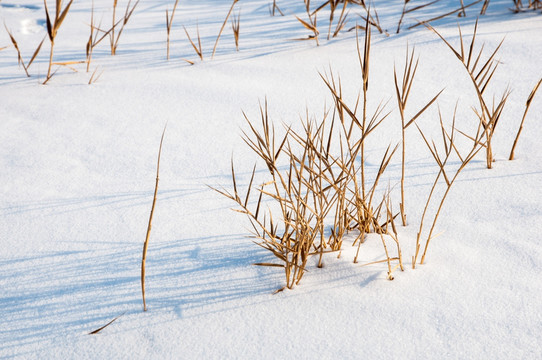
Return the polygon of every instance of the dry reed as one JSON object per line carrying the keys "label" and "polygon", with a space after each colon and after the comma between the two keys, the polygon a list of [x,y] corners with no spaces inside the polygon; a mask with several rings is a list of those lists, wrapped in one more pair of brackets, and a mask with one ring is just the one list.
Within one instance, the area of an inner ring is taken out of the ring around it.
{"label": "dry reed", "polygon": [[[25,64],[20,50],[17,42],[11,32],[7,27],[5,23],[4,22],[4,26],[8,34],[13,45],[17,52],[18,58],[18,64],[22,66],[28,78],[30,75],[28,71],[28,69],[31,65],[38,54],[44,41],[45,41],[45,36],[42,40],[34,52],[28,63],[29,64]],[[0,48],[1,51],[6,48],[8,47],[3,47],[5,48]]]}
{"label": "dry reed", "polygon": [[519,137],[522,131],[524,123],[526,117],[533,99],[540,86],[542,83],[542,77],[535,86],[531,92],[526,102],[525,109],[519,128],[509,155],[509,160],[513,160],[514,158],[514,152],[519,139]]}
{"label": "dry reed", "polygon": [[47,31],[50,41],[50,49],[49,64],[47,73],[46,78],[43,84],[46,84],[51,78],[55,73],[51,74],[51,70],[53,63],[53,56],[55,41],[58,31],[61,25],[65,19],[72,4],[74,0],[70,0],[63,11],[62,8],[62,0],[56,0],[56,9],[53,20],[51,19],[47,5],[47,0],[44,0],[44,4],[46,16]]}
{"label": "dry reed", "polygon": [[[458,26],[459,31],[460,45],[459,49],[454,48],[444,37],[429,24],[424,25],[440,37],[440,38],[461,62],[468,74],[475,89],[480,109],[474,109],[479,121],[478,131],[482,131],[483,135],[483,142],[481,143],[486,150],[486,164],[488,169],[492,169],[493,158],[492,139],[501,116],[504,107],[510,93],[510,89],[506,89],[497,104],[490,107],[484,96],[485,91],[488,87],[499,64],[495,57],[504,40],[504,38],[489,56],[486,61],[480,61],[484,50],[484,45],[476,54],[474,49],[477,31],[478,21],[477,19],[473,33],[467,52],[460,27]],[[478,134],[469,137],[472,139],[478,139]]]}
{"label": "dry reed", "polygon": [[218,45],[219,40],[226,24],[233,10],[235,5],[239,0],[233,0],[233,2],[225,19],[220,30],[216,40],[215,43],[212,54],[211,59],[213,59]]}
{"label": "dry reed", "polygon": [[423,108],[414,115],[411,119],[407,120],[405,113],[407,103],[419,63],[419,57],[414,64],[414,48],[410,54],[407,46],[404,69],[400,85],[397,76],[396,70],[394,67],[394,82],[398,107],[401,119],[402,135],[402,150],[401,173],[401,197],[400,210],[403,227],[407,224],[405,209],[405,196],[404,192],[405,172],[406,142],[406,138],[405,134],[408,127],[437,100],[443,90],[442,90],[427,103],[425,104]]}
{"label": "dry reed", "polygon": [[[183,28],[188,38],[188,39],[192,46],[194,50],[201,60],[203,61],[203,54],[201,40],[199,32],[199,27],[200,26],[196,25],[197,31],[197,40],[198,44],[196,47],[196,45],[192,40],[186,28],[183,25]],[[195,63],[186,59],[184,60],[188,62],[192,65]]]}
{"label": "dry reed", "polygon": [[232,21],[232,29],[234,36],[236,51],[239,51],[239,45],[240,25],[240,12],[237,13],[239,14],[233,16]]}
{"label": "dry reed", "polygon": [[[412,268],[415,268],[416,264],[421,248],[421,241],[425,218],[430,204],[440,179],[442,178],[445,184],[445,191],[441,198],[436,200],[438,206],[431,223],[431,227],[425,241],[424,249],[421,257],[420,264],[424,263],[427,253],[428,247],[431,241],[439,235],[434,235],[435,227],[446,199],[454,183],[462,171],[483,147],[482,142],[483,133],[479,131],[476,138],[470,138],[472,141],[472,146],[466,154],[462,154],[456,145],[455,137],[456,135],[456,111],[454,111],[451,132],[447,131],[444,125],[441,114],[439,109],[439,117],[441,129],[444,154],[440,153],[434,141],[429,141],[419,126],[415,123],[417,128],[432,156],[439,168],[439,170],[431,189],[425,205],[416,239],[416,245],[415,254],[412,259]],[[448,162],[453,154],[457,157],[460,165],[449,170]]]}
{"label": "dry reed", "polygon": [[167,40],[167,60],[171,59],[170,58],[170,34],[173,20],[179,1],[180,0],[176,0],[171,13],[171,16],[169,16],[168,9],[166,9],[166,20]]}
{"label": "dry reed", "polygon": [[[130,19],[133,13],[140,1],[141,0],[137,0],[131,7],[131,0],[128,1],[123,17],[116,21],[116,11],[118,0],[113,0],[113,6],[112,25],[109,31],[110,47],[111,55],[116,55],[117,50],[120,38],[123,32],[125,27]],[[117,34],[115,30],[120,23],[120,28]]]}
{"label": "dry reed", "polygon": [[159,175],[160,161],[163,141],[167,125],[164,128],[161,138],[160,143],[157,162],[157,166],[155,187],[154,192],[152,205],[147,229],[146,238],[144,244],[142,256],[141,269],[141,285],[143,305],[143,310],[146,311],[147,309],[145,295],[145,272],[146,258],[152,224],[153,216],[157,198],[158,185],[159,181]]}

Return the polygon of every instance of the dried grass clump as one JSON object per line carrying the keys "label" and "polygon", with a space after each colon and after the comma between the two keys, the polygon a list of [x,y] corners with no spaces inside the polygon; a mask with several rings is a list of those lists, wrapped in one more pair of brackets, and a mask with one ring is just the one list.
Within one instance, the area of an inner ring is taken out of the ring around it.
{"label": "dried grass clump", "polygon": [[[389,145],[383,155],[376,175],[369,182],[365,164],[365,143],[367,138],[389,115],[381,103],[370,115],[367,108],[367,99],[369,75],[370,30],[367,25],[362,52],[358,46],[363,83],[363,98],[359,97],[354,107],[347,105],[342,96],[340,80],[336,81],[333,74],[321,75],[333,98],[333,111],[326,109],[318,122],[307,115],[302,123],[304,131],[296,131],[288,126],[280,137],[269,119],[267,103],[260,107],[260,127],[253,123],[245,115],[250,131],[244,133],[243,139],[250,148],[266,164],[269,180],[256,188],[258,199],[255,206],[251,206],[250,197],[256,170],[254,166],[247,193],[241,197],[232,161],[233,191],[214,189],[221,194],[234,201],[251,222],[256,243],[272,253],[279,262],[255,264],[263,266],[281,267],[285,270],[286,288],[292,288],[300,282],[305,272],[309,257],[315,255],[319,256],[318,266],[323,267],[323,253],[340,251],[346,234],[353,231],[358,232],[353,245],[359,246],[353,262],[357,262],[360,247],[369,231],[381,234],[388,270],[388,279],[393,279],[393,272],[397,267],[403,269],[401,252],[394,221],[397,215],[393,214],[388,193],[379,203],[375,200],[380,181],[398,147]],[[383,235],[390,235],[397,245],[397,256],[391,256]],[[269,201],[275,205],[265,210],[264,206]],[[398,266],[392,267],[393,261],[398,261]]]}

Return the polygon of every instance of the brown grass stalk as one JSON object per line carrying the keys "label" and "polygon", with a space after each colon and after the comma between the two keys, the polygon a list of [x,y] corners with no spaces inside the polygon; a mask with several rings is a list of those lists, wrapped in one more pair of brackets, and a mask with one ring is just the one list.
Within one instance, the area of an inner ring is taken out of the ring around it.
{"label": "brown grass stalk", "polygon": [[460,7],[454,10],[427,20],[421,21],[419,21],[415,24],[409,27],[408,29],[412,29],[421,25],[429,25],[429,23],[436,21],[448,16],[458,13],[458,14],[465,13],[465,9],[475,5],[481,2],[483,0],[477,0],[467,5],[465,5],[462,3]]}
{"label": "brown grass stalk", "polygon": [[153,216],[157,198],[158,185],[159,181],[159,175],[160,161],[163,141],[167,125],[164,128],[161,138],[160,143],[157,162],[157,167],[155,187],[154,192],[153,199],[147,230],[146,237],[143,248],[141,267],[141,283],[143,306],[143,310],[146,311],[147,310],[145,294],[145,269],[147,252],[150,236],[152,225]]}
{"label": "brown grass stalk", "polygon": [[514,158],[514,152],[523,128],[524,122],[528,112],[533,99],[540,86],[542,83],[542,77],[535,86],[531,92],[526,102],[525,109],[519,128],[509,155],[509,160],[513,160]]}
{"label": "brown grass stalk", "polygon": [[173,21],[177,6],[178,6],[179,0],[176,0],[174,4],[172,12],[171,11],[171,16],[169,16],[168,9],[166,9],[166,20],[167,40],[167,60],[171,59],[170,58],[170,34]]}
{"label": "brown grass stalk", "polygon": [[430,25],[426,24],[425,26],[439,36],[441,40],[445,43],[463,65],[475,89],[480,109],[474,109],[480,124],[479,129],[482,129],[484,136],[483,144],[486,150],[486,164],[488,169],[492,168],[493,159],[492,144],[492,139],[501,116],[505,104],[510,93],[510,89],[505,89],[501,98],[497,105],[490,107],[484,95],[495,72],[498,67],[499,63],[495,58],[498,51],[504,41],[504,38],[495,49],[491,52],[486,61],[480,61],[482,57],[484,46],[477,52],[474,50],[478,24],[477,19],[473,32],[472,38],[469,45],[464,43],[461,29],[458,25],[460,41],[459,49],[454,48],[441,34]]}
{"label": "brown grass stalk", "polygon": [[47,5],[47,0],[44,0],[44,4],[46,16],[47,31],[50,41],[50,49],[49,64],[46,78],[43,84],[45,85],[55,73],[51,74],[51,70],[53,63],[53,57],[55,41],[58,31],[61,25],[65,19],[72,4],[74,0],[70,0],[63,11],[62,9],[62,0],[56,0],[56,10],[51,21],[51,17]]}
{"label": "brown grass stalk", "polygon": [[269,11],[271,15],[271,16],[275,16],[275,11],[278,11],[282,17],[284,14],[279,7],[276,2],[276,0],[273,0],[273,4],[270,7]]}
{"label": "brown grass stalk", "polygon": [[[140,1],[141,0],[137,0],[131,7],[132,0],[128,1],[124,14],[117,22],[116,17],[117,0],[113,0],[114,2],[112,21],[112,26],[108,32],[110,36],[110,45],[111,55],[116,55],[117,50],[120,38],[123,32],[125,27],[129,21],[135,10]],[[115,33],[115,28],[120,25],[119,33]]]}
{"label": "brown grass stalk", "polygon": [[222,25],[216,40],[215,43],[212,54],[211,59],[213,59],[215,54],[218,43],[225,26],[233,10],[235,5],[239,0],[233,0],[233,2],[225,19]]}
{"label": "brown grass stalk", "polygon": [[233,16],[232,21],[232,29],[234,36],[236,51],[239,51],[239,45],[240,25],[240,12],[237,13],[239,14]]}
{"label": "brown grass stalk", "polygon": [[435,102],[442,92],[442,90],[427,103],[426,103],[422,109],[415,114],[412,118],[407,120],[405,113],[407,103],[419,63],[419,57],[414,64],[414,48],[410,53],[407,45],[404,69],[401,81],[398,81],[396,69],[394,67],[394,82],[398,107],[401,119],[402,135],[402,150],[401,173],[401,195],[400,212],[403,226],[407,226],[407,222],[405,208],[405,194],[404,190],[405,174],[406,142],[406,131],[409,126],[424,112]]}
{"label": "brown grass stalk", "polygon": [[[188,38],[188,39],[192,46],[194,50],[201,60],[203,61],[203,54],[201,40],[199,32],[199,27],[197,24],[197,40],[198,44],[196,47],[196,45],[192,40],[186,28],[183,25],[183,28]],[[184,61],[188,61],[192,66],[194,63],[190,61],[186,60]]]}
{"label": "brown grass stalk", "polygon": [[[456,112],[454,111],[451,133],[446,130],[439,110],[440,124],[441,128],[444,153],[440,152],[434,142],[428,140],[419,126],[415,124],[426,145],[439,168],[439,171],[436,177],[426,202],[420,223],[419,230],[417,234],[415,255],[413,257],[412,266],[414,269],[421,249],[421,239],[424,226],[424,221],[435,190],[441,178],[445,181],[445,191],[441,198],[437,200],[438,206],[431,223],[431,227],[425,241],[424,249],[421,257],[420,264],[424,264],[429,244],[437,235],[433,235],[437,221],[440,215],[446,199],[450,192],[452,186],[462,171],[483,147],[481,141],[483,134],[480,132],[475,139],[471,138],[473,144],[468,153],[464,154],[457,148],[455,141],[455,135],[456,129],[455,125],[456,117]],[[453,153],[461,163],[450,171],[448,163]]]}
{"label": "brown grass stalk", "polygon": [[[17,52],[18,58],[18,64],[22,66],[28,78],[31,75],[29,74],[28,69],[31,65],[41,49],[41,47],[44,41],[45,41],[45,36],[42,40],[34,52],[28,63],[29,64],[25,64],[20,50],[17,42],[11,32],[7,27],[5,23],[4,22],[4,26],[8,34],[13,45]],[[0,51],[6,48],[8,47],[3,47],[5,48],[0,48]]]}

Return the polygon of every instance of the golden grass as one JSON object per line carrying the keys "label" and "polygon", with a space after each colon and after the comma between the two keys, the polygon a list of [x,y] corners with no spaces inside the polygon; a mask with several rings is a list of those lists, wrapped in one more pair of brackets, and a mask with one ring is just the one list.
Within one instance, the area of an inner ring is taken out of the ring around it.
{"label": "golden grass", "polygon": [[153,216],[157,198],[158,185],[159,181],[159,175],[160,161],[163,141],[166,129],[165,126],[161,137],[159,150],[158,155],[157,164],[156,179],[154,192],[152,205],[150,214],[149,219],[147,231],[143,249],[141,267],[141,283],[143,306],[143,310],[146,311],[147,309],[145,295],[145,268],[147,252],[149,242]]}
{"label": "golden grass", "polygon": [[[194,50],[202,61],[203,61],[203,54],[201,40],[199,32],[199,27],[198,25],[196,26],[197,30],[197,40],[198,44],[196,47],[196,45],[192,40],[186,28],[183,25],[183,28]],[[184,60],[188,62],[192,65],[195,63],[186,59]]]}
{"label": "golden grass", "polygon": [[[128,1],[124,14],[117,22],[116,17],[116,12],[118,0],[113,0],[112,27],[106,32],[109,34],[111,55],[116,55],[117,50],[120,38],[123,32],[125,27],[129,21],[133,13],[140,1],[141,0],[137,0],[131,7],[132,0]],[[114,32],[119,24],[120,26],[118,33]]]}
{"label": "golden grass", "polygon": [[401,82],[398,81],[396,69],[394,67],[394,82],[395,86],[397,103],[401,119],[402,137],[402,150],[401,173],[401,195],[400,212],[403,226],[407,225],[405,206],[405,193],[404,189],[405,175],[406,139],[405,133],[408,127],[437,100],[443,90],[438,93],[420,110],[410,119],[407,120],[405,113],[407,103],[419,63],[419,57],[414,64],[414,48],[409,54],[408,46],[407,46],[404,69]]}
{"label": "golden grass", "polygon": [[273,2],[271,6],[270,4],[269,11],[271,15],[271,16],[275,16],[277,10],[277,12],[282,16],[284,16],[284,14],[279,7],[276,2],[276,0],[273,0]]}
{"label": "golden grass", "polygon": [[240,26],[240,10],[236,16],[235,13],[232,19],[232,31],[233,31],[236,48],[236,51],[239,51],[239,44]]}
{"label": "golden grass", "polygon": [[103,326],[102,326],[99,328],[88,333],[88,335],[93,335],[97,334],[110,325],[120,318],[120,317],[124,315],[126,313],[122,313],[122,314],[116,317]]}
{"label": "golden grass", "polygon": [[[29,74],[28,69],[31,65],[37,56],[45,39],[45,36],[42,40],[37,47],[29,61],[28,64],[25,64],[24,60],[21,54],[18,44],[16,40],[9,29],[7,27],[5,23],[4,22],[4,26],[8,34],[13,45],[17,52],[18,58],[18,64],[22,66],[28,78],[31,75]],[[0,48],[0,50],[6,49],[8,47],[2,47],[4,48]]]}
{"label": "golden grass", "polygon": [[509,160],[513,160],[514,158],[514,152],[519,139],[519,137],[522,131],[524,123],[526,117],[533,99],[540,86],[542,83],[542,77],[535,86],[531,92],[526,102],[525,109],[519,128],[509,155]]}
{"label": "golden grass", "polygon": [[440,37],[440,38],[460,61],[463,65],[475,89],[480,108],[474,110],[479,121],[478,132],[482,132],[483,137],[479,138],[478,134],[469,136],[472,140],[479,139],[480,143],[486,150],[486,164],[488,169],[492,169],[493,158],[492,139],[501,116],[504,107],[510,93],[509,88],[505,89],[499,101],[490,106],[484,95],[493,76],[500,62],[495,59],[497,53],[505,39],[503,39],[495,49],[490,54],[485,61],[481,61],[484,48],[483,45],[479,51],[475,51],[475,44],[478,25],[477,19],[473,32],[472,38],[469,44],[465,43],[462,34],[461,29],[458,25],[460,44],[459,49],[454,48],[442,35],[429,24],[424,25]]}
{"label": "golden grass", "polygon": [[170,58],[170,34],[173,21],[177,6],[178,6],[179,0],[176,0],[174,4],[173,9],[170,17],[169,14],[168,9],[166,9],[166,20],[167,40],[167,60],[171,59]]}
{"label": "golden grass", "polygon": [[219,40],[226,24],[232,12],[234,7],[239,0],[233,0],[233,2],[225,19],[220,30],[216,40],[215,43],[212,54],[211,59],[214,58],[214,57]]}
{"label": "golden grass", "polygon": [[53,56],[55,41],[58,31],[61,25],[65,19],[72,4],[74,0],[70,0],[62,11],[62,0],[56,0],[56,10],[52,19],[52,21],[47,5],[47,0],[44,0],[44,4],[46,15],[47,31],[50,41],[50,49],[49,64],[46,78],[43,84],[46,84],[51,78],[55,73],[51,74],[51,70],[53,63]]}

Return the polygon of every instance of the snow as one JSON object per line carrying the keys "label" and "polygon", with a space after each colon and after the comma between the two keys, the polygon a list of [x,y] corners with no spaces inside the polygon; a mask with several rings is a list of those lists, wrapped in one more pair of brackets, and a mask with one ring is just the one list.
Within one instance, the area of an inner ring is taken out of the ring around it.
{"label": "snow", "polygon": [[[346,100],[353,102],[361,86],[354,32],[344,32],[328,42],[325,16],[320,19],[321,44],[317,47],[313,41],[291,41],[309,35],[293,15],[306,19],[303,2],[278,2],[286,16],[269,17],[268,0],[240,1],[234,12],[241,11],[240,52],[236,52],[229,23],[220,39],[214,59],[210,59],[216,36],[232,2],[181,0],[172,26],[171,61],[166,61],[165,9],[171,10],[174,1],[141,1],[121,36],[117,56],[110,56],[107,39],[95,49],[90,74],[82,63],[74,66],[77,72],[62,67],[46,86],[40,85],[48,69],[48,39],[26,76],[12,46],[0,51],[0,192],[0,319],[0,358],[67,359],[209,358],[279,359],[283,358],[534,359],[542,356],[539,334],[542,330],[542,244],[542,152],[540,148],[542,95],[536,94],[513,160],[507,160],[529,93],[542,75],[538,61],[542,52],[540,12],[511,14],[512,1],[491,1],[487,14],[479,19],[478,41],[491,50],[504,38],[499,66],[489,92],[498,97],[508,85],[512,91],[494,138],[495,169],[486,170],[483,152],[466,168],[454,185],[437,224],[438,237],[430,245],[426,264],[410,268],[421,211],[438,170],[416,129],[408,129],[406,197],[409,226],[398,228],[407,269],[386,280],[386,264],[360,265],[384,258],[379,236],[371,235],[362,246],[360,263],[352,263],[356,248],[345,245],[340,257],[328,253],[320,270],[313,259],[299,287],[272,294],[285,284],[282,270],[251,265],[274,260],[247,237],[248,221],[230,209],[235,205],[207,186],[231,188],[230,161],[233,156],[240,186],[247,186],[256,157],[240,139],[246,125],[242,111],[251,119],[258,120],[258,105],[267,99],[271,118],[279,130],[283,123],[299,127],[305,110],[317,118],[333,100],[318,73],[340,75]],[[476,125],[471,106],[476,105],[475,92],[460,63],[436,35],[421,27],[405,29],[415,22],[410,17],[400,34],[394,34],[401,1],[374,4],[390,37],[374,32],[371,57],[370,106],[389,100],[391,114],[368,144],[370,171],[374,172],[388,144],[400,141],[400,122],[393,89],[393,66],[402,67],[407,43],[420,55],[420,66],[407,110],[411,114],[444,87],[439,103],[447,124],[459,99],[458,122],[463,130]],[[1,1],[0,16],[17,39],[26,63],[47,31],[41,1]],[[90,20],[90,2],[75,0],[55,43],[55,61],[84,60]],[[146,293],[149,310],[142,312],[140,281],[141,254],[153,195],[159,138],[166,123],[158,196],[147,259]],[[432,24],[454,44],[458,44],[457,21],[465,37],[472,32],[480,4],[467,9],[467,18],[447,17]],[[416,122],[431,136],[440,141],[435,107]],[[400,175],[400,158],[395,156],[382,184],[397,191]],[[183,24],[193,38],[197,23],[202,37],[204,61],[198,59],[184,33]],[[95,0],[95,18],[110,23],[111,1]],[[439,7],[425,9],[419,16],[425,18],[457,8],[457,1],[442,1]],[[92,86],[87,84],[95,68],[104,73]],[[11,44],[6,31],[1,30],[0,48]],[[117,320],[97,334],[87,334],[119,316]],[[357,15],[352,13],[347,27],[353,26]],[[127,2],[118,1],[122,13]]]}

